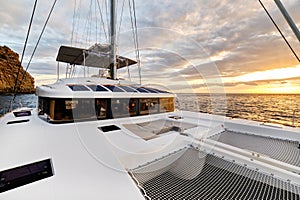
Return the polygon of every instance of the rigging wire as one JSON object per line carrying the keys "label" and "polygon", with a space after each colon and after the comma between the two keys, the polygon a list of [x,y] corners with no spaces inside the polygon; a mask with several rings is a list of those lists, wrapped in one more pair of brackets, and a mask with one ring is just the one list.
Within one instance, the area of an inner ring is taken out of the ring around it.
{"label": "rigging wire", "polygon": [[92,21],[91,17],[92,13],[91,15],[92,11],[92,0],[90,0],[89,8],[88,13],[86,19],[85,27],[84,28],[84,33],[86,30],[86,36],[85,41],[86,39],[85,43],[88,44],[90,43],[91,39],[91,21]]}
{"label": "rigging wire", "polygon": [[101,21],[103,28],[103,29],[105,36],[107,42],[108,40],[108,34],[107,34],[104,21],[103,16],[102,10],[100,5],[99,0],[97,0],[98,7],[100,14]]}
{"label": "rigging wire", "polygon": [[[30,32],[33,20],[34,15],[36,8],[37,4],[37,0],[36,0],[34,4],[34,6],[31,17],[29,25],[27,32],[27,33],[23,49],[21,59],[19,68],[17,74],[14,85],[13,92],[14,93],[15,93],[17,88],[18,80],[22,65],[25,52],[27,45]],[[14,101],[14,98],[13,99]]]}
{"label": "rigging wire", "polygon": [[[141,85],[141,74],[140,57],[139,46],[138,35],[137,22],[136,17],[135,0],[132,0],[133,17],[132,18],[132,13],[130,0],[129,1],[130,12],[132,27],[133,31],[134,43],[136,50],[136,58],[138,67],[139,77],[139,81]],[[133,20],[134,18],[134,22]]]}
{"label": "rigging wire", "polygon": [[121,31],[122,20],[124,11],[125,0],[123,0],[121,11],[121,13],[119,27],[118,36],[117,34],[118,38],[117,40],[119,43],[120,38],[119,40]]}
{"label": "rigging wire", "polygon": [[[110,30],[110,25],[108,15],[109,17],[108,10],[108,4],[106,0],[104,1],[105,5],[106,10],[105,8],[106,14],[107,26],[107,30]],[[107,38],[107,43],[109,40],[109,38]]]}
{"label": "rigging wire", "polygon": [[[57,1],[58,0],[54,0],[54,2],[49,13],[44,25],[39,37],[34,49],[31,56],[29,61],[26,67],[26,70],[24,71],[27,71],[34,55],[36,51],[40,41],[43,35],[49,20],[52,13],[54,9],[55,5]],[[24,81],[24,76],[23,79]]]}
{"label": "rigging wire", "polygon": [[[29,62],[27,64],[25,71],[25,73],[22,78],[20,82],[21,83],[23,82],[27,75],[26,73],[28,70],[29,66],[31,63],[33,57],[39,44],[39,43],[44,32],[49,20],[54,8],[57,1],[58,0],[54,0],[54,2],[49,13],[45,23],[38,39],[31,56]],[[16,85],[15,83],[16,89],[18,89],[17,79],[16,81]],[[15,94],[14,96],[11,103],[13,103],[15,99]],[[16,91],[15,89],[14,92]]]}
{"label": "rigging wire", "polygon": [[94,12],[95,12],[93,17],[95,20],[95,25],[96,31],[95,35],[96,43],[98,43],[98,20],[96,12],[97,14],[97,6],[95,2],[94,8]]}
{"label": "rigging wire", "polygon": [[140,57],[139,45],[138,34],[137,23],[135,4],[136,6],[135,1],[136,0],[133,0],[134,17],[134,18],[136,33],[136,39],[137,47],[136,45],[137,55],[137,62],[139,73],[140,85],[141,83],[141,72]]}
{"label": "rigging wire", "polygon": [[300,60],[297,54],[292,47],[286,38],[283,34],[279,27],[274,20],[264,5],[261,1],[262,0],[258,0],[261,5],[272,22],[276,28],[279,32],[282,37],[288,46],[289,48],[292,52],[298,61],[299,63],[300,61]]}
{"label": "rigging wire", "polygon": [[[74,16],[74,26],[72,31],[75,32],[75,42],[73,43],[77,44],[81,42],[79,41],[77,41],[81,39],[78,36],[79,30],[79,26],[81,17],[80,13],[81,15],[81,13],[77,11]],[[81,6],[82,4],[82,2],[83,1],[79,0],[79,2],[76,6],[76,7],[78,11]],[[77,22],[76,20],[77,18]]]}
{"label": "rigging wire", "polygon": [[103,17],[103,15],[99,1],[100,0],[97,0],[98,7],[100,14],[101,22],[102,24],[105,37],[106,40],[108,41],[107,33],[106,32],[105,25]]}
{"label": "rigging wire", "polygon": [[[35,12],[37,4],[37,0],[36,0],[34,4],[34,5],[30,21],[24,45],[21,57],[20,65],[18,70],[16,78],[14,84],[13,90],[13,94],[12,98],[10,102],[10,111],[12,111],[12,107],[13,103],[15,100],[16,94],[15,94],[17,90],[18,82],[18,80],[22,66],[24,56],[27,45],[30,32],[33,20],[33,19]],[[26,76],[26,73],[25,74]],[[24,75],[23,76],[24,78]]]}
{"label": "rigging wire", "polygon": [[73,17],[72,26],[71,41],[71,47],[73,44],[73,39],[74,35],[75,23],[76,9],[76,7],[77,3],[76,5],[77,0],[75,0],[74,3]]}

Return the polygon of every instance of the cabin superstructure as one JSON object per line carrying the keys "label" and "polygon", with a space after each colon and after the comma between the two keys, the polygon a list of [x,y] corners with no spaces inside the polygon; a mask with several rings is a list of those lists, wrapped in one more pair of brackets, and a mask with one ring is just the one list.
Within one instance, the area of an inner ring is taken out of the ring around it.
{"label": "cabin superstructure", "polygon": [[[93,77],[69,78],[66,71],[66,79],[59,79],[56,83],[48,85],[44,85],[37,88],[36,92],[38,97],[39,116],[47,121],[51,123],[68,123],[78,121],[101,120],[128,117],[169,112],[174,112],[174,99],[175,95],[166,91],[146,86],[142,86],[128,81],[115,79],[111,77]],[[107,45],[96,44],[87,49],[65,46],[61,46],[55,61],[67,63],[68,66],[74,66],[79,65],[85,67],[89,67],[112,70],[111,56],[112,46]],[[128,66],[138,63],[128,58],[116,55],[116,70]]]}
{"label": "cabin superstructure", "polygon": [[80,79],[69,79],[61,80],[54,84],[45,86],[37,87],[38,105],[40,117],[51,123],[64,123],[77,121],[94,120],[100,120],[118,118],[161,113],[170,112],[174,112],[174,94],[170,93],[166,91],[152,88],[153,87],[142,86],[125,81],[94,78],[84,78]]}

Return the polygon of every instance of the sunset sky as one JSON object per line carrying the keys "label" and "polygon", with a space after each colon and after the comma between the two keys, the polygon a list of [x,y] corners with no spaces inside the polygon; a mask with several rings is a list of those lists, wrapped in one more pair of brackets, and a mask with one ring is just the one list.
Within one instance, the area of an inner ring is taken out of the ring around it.
{"label": "sunset sky", "polygon": [[[244,93],[300,93],[300,64],[293,55],[257,0],[179,0],[136,0],[136,11],[139,43],[141,59],[142,83],[160,86],[178,92],[194,92],[205,93],[209,92]],[[58,0],[36,53],[28,70],[36,80],[36,85],[54,82],[56,78],[56,57],[60,45],[72,45],[87,48],[95,43],[107,43],[108,39],[105,35],[107,31],[107,21],[105,5],[105,1],[99,0],[104,23],[103,28],[98,5],[95,0]],[[34,0],[11,0],[1,2],[0,13],[0,46],[6,45],[21,55],[34,3]],[[128,0],[123,1],[118,0],[118,54],[135,59],[135,54],[132,36]],[[54,1],[39,1],[25,55],[23,66],[26,66],[53,2]],[[272,0],[262,0],[291,45],[300,57],[300,44]],[[300,0],[281,0],[299,28],[300,26]],[[134,66],[130,68],[132,81],[138,82],[138,68]],[[119,77],[128,78],[127,68],[119,71]],[[60,77],[64,76],[63,69]],[[122,23],[119,22],[122,14]],[[91,73],[97,73],[91,69]],[[121,14],[122,7],[124,12]],[[79,68],[77,72],[83,69]]]}

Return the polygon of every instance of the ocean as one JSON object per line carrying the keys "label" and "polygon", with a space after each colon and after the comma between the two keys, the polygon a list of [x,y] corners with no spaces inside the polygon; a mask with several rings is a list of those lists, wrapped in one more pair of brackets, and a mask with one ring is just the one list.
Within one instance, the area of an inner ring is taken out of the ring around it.
{"label": "ocean", "polygon": [[[285,125],[292,126],[294,121],[294,126],[300,127],[300,95],[290,94],[228,94],[224,95],[216,94],[212,95],[208,94],[178,94],[176,100],[175,105],[176,109],[207,113],[221,115],[225,115],[229,117],[252,120],[262,122],[266,122]],[[33,94],[24,94],[20,95],[17,95],[13,107],[13,109],[17,108],[20,103],[24,106],[32,108],[35,108],[37,103],[37,97]],[[0,95],[0,117],[9,110],[10,101],[12,97],[11,95]]]}

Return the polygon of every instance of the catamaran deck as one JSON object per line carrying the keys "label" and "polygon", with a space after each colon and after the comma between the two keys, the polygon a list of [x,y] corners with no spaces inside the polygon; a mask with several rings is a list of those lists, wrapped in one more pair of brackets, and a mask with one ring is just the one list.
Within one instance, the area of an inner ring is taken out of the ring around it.
{"label": "catamaran deck", "polygon": [[300,167],[300,154],[299,143],[298,141],[286,140],[264,136],[260,136],[252,134],[240,133],[226,130],[226,131],[212,136],[210,139],[236,147],[249,150],[271,158],[277,160],[293,165]]}

